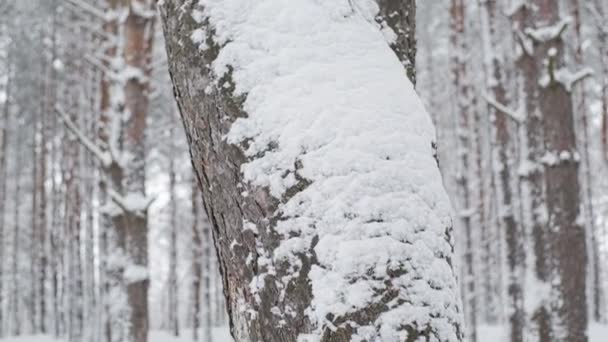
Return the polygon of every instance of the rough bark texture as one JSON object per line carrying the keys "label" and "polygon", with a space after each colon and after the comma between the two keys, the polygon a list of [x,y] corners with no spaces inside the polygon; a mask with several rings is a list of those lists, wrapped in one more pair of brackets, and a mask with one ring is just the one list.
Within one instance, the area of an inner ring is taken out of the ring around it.
{"label": "rough bark texture", "polygon": [[[307,275],[315,261],[314,253],[298,255],[301,265],[295,278],[290,281],[283,298],[275,280],[293,274],[289,264],[276,264],[272,274],[257,262],[265,256],[260,253],[271,252],[281,243],[281,238],[274,228],[280,216],[277,212],[278,205],[308,186],[306,179],[300,179],[297,185],[287,191],[286,198],[278,199],[271,196],[266,188],[256,187],[243,182],[241,167],[247,160],[241,148],[228,143],[223,137],[227,134],[236,119],[247,115],[242,108],[243,99],[232,95],[234,87],[228,75],[225,80],[232,86],[219,89],[213,86],[209,67],[221,49],[208,35],[206,42],[209,48],[203,51],[190,41],[191,32],[200,27],[189,14],[196,5],[189,1],[164,1],[161,6],[170,70],[174,86],[174,90],[190,147],[191,157],[203,194],[205,209],[212,224],[214,239],[223,280],[232,334],[236,341],[255,341],[276,342],[297,341],[299,334],[312,332],[314,328],[305,313],[311,302],[311,290]],[[320,339],[324,342],[347,342],[355,332],[357,324],[370,324],[383,312],[388,310],[387,303],[393,299],[394,294],[389,291],[376,303],[371,303],[367,309],[353,313],[347,317],[326,317],[339,328],[325,330]],[[429,339],[436,333],[432,327],[407,326],[408,340]],[[255,294],[249,285],[256,276],[265,273],[264,286]],[[281,316],[282,322],[278,323],[273,311],[277,308],[282,311],[290,310],[293,314]],[[257,232],[244,228],[244,220],[258,226]],[[414,50],[411,46],[402,56],[411,56]],[[400,5],[397,1],[389,2],[393,5]],[[208,33],[214,29],[206,26]],[[205,92],[208,86],[214,90]]]}
{"label": "rough bark texture", "polygon": [[404,66],[407,74],[412,83],[416,85],[416,72],[415,68],[416,56],[416,0],[376,0],[380,8],[380,13],[377,19],[379,23],[388,25],[397,35],[396,41],[391,44],[391,47],[398,57]]}

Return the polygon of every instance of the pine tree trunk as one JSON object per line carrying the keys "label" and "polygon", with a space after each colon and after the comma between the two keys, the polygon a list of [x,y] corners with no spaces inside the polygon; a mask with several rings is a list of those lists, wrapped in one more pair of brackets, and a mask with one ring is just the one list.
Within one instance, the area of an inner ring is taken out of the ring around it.
{"label": "pine tree trunk", "polygon": [[[571,84],[565,84],[563,79],[556,78],[556,73],[564,67],[564,44],[561,36],[567,25],[559,16],[559,3],[554,1],[535,0],[531,6],[523,5],[516,15],[520,30],[526,35],[520,37],[524,53],[519,62],[524,81],[528,117],[527,121],[529,158],[535,167],[530,179],[532,191],[532,229],[536,259],[535,270],[540,292],[527,299],[536,303],[534,312],[530,313],[536,330],[532,332],[540,342],[587,341],[586,271],[584,266],[587,262],[585,230],[577,221],[581,202],[579,196],[578,164],[579,156],[576,146],[574,127],[572,95],[570,91]],[[538,34],[544,30],[552,29],[553,34]]]}
{"label": "pine tree trunk", "polygon": [[[277,223],[282,219],[278,211],[279,206],[314,184],[301,177],[298,185],[291,188],[286,198],[277,198],[266,188],[245,182],[240,168],[248,161],[241,148],[223,138],[237,117],[247,117],[242,105],[242,100],[233,95],[234,84],[225,88],[214,86],[209,66],[224,49],[215,43],[210,18],[204,19],[195,10],[198,5],[188,1],[164,1],[161,6],[170,67],[175,92],[189,142],[192,159],[203,193],[205,209],[212,223],[213,233],[224,284],[232,333],[236,341],[249,341],[282,342],[311,339],[326,342],[350,341],[354,335],[365,333],[368,340],[380,339],[381,334],[392,334],[392,328],[383,325],[378,318],[394,309],[384,305],[399,296],[401,288],[390,285],[404,270],[389,271],[385,285],[378,289],[376,299],[354,312],[342,315],[327,314],[324,321],[313,322],[306,314],[313,298],[309,277],[311,270],[320,268],[312,245],[325,243],[320,236],[312,237],[309,243],[303,242],[303,252],[294,257],[295,265],[288,261],[276,263],[270,258],[288,238],[277,231]],[[398,330],[402,340],[435,339],[445,341],[461,341],[460,322],[452,316],[440,318],[447,330],[439,329],[434,317],[419,323],[411,321],[412,316],[405,314],[399,316],[394,338]],[[440,291],[457,291],[449,256],[445,255],[437,261],[447,266],[449,289],[440,286]],[[198,28],[204,29],[207,50],[200,50],[190,38]],[[442,245],[449,244],[451,228],[445,227],[445,234],[434,241]],[[436,168],[429,137],[427,161]],[[277,5],[277,10],[296,17],[285,2],[284,9]],[[359,283],[364,275],[354,275],[351,282]],[[448,300],[449,311],[456,308],[456,303]],[[242,15],[250,15],[250,9],[244,7]],[[357,20],[357,25],[374,25]],[[403,292],[404,301],[412,300]],[[233,81],[228,75],[226,86]],[[193,16],[202,20],[199,26]],[[344,290],[330,287],[329,291]],[[257,284],[258,288],[252,288],[249,284]],[[358,329],[363,325],[367,325],[367,329]]]}
{"label": "pine tree trunk", "polygon": [[383,23],[392,29],[397,37],[395,41],[390,44],[393,50],[404,66],[408,77],[415,86],[416,82],[416,54],[417,50],[416,45],[416,0],[376,0],[380,8],[380,12],[376,19],[378,22]]}
{"label": "pine tree trunk", "polygon": [[473,145],[471,139],[473,132],[471,120],[471,115],[474,110],[472,100],[472,90],[469,82],[468,67],[465,56],[468,50],[465,33],[466,17],[466,9],[464,0],[452,0],[450,9],[451,29],[450,45],[452,52],[451,58],[452,80],[458,99],[455,114],[457,124],[458,148],[459,162],[456,181],[458,189],[458,214],[460,218],[460,226],[463,230],[465,243],[464,250],[464,275],[462,280],[464,287],[464,307],[467,339],[472,342],[476,342],[477,310],[474,270],[474,261],[473,232],[474,227],[473,216],[476,211],[473,207],[471,174],[470,170],[474,169],[471,154]]}
{"label": "pine tree trunk", "polygon": [[21,190],[21,186],[20,173],[22,165],[22,159],[20,156],[21,128],[18,119],[14,119],[13,128],[16,133],[15,135],[13,153],[11,154],[14,160],[14,167],[13,171],[16,176],[15,181],[15,186],[13,196],[13,206],[12,259],[11,269],[12,275],[11,302],[9,307],[9,311],[12,315],[11,320],[11,335],[16,336],[21,335],[22,321],[21,317],[22,311],[22,299],[21,274],[19,262],[20,258],[21,240],[20,232],[22,231],[20,216]]}
{"label": "pine tree trunk", "polygon": [[[170,187],[170,226],[168,230],[170,235],[169,238],[169,261],[168,294],[168,317],[169,329],[174,336],[179,336],[179,325],[178,318],[179,314],[178,299],[177,259],[178,259],[177,243],[178,227],[178,221],[176,185],[176,170],[173,152],[172,150],[169,157],[170,159],[169,173]],[[175,127],[171,127],[171,132],[170,136],[172,140],[176,138],[174,133]]]}
{"label": "pine tree trunk", "polygon": [[7,79],[5,89],[6,100],[3,105],[2,112],[2,124],[0,127],[0,213],[0,338],[5,336],[4,326],[5,320],[4,312],[5,298],[4,293],[6,276],[4,272],[5,256],[6,256],[5,247],[6,246],[5,239],[7,232],[6,228],[8,227],[6,217],[7,187],[8,165],[8,157],[7,159],[9,136],[9,120],[12,89],[11,61],[10,46],[8,49],[9,53],[7,57]]}
{"label": "pine tree trunk", "polygon": [[[492,107],[493,133],[496,144],[494,154],[497,158],[498,166],[498,180],[500,188],[500,193],[499,215],[501,220],[500,227],[505,229],[507,248],[508,278],[508,290],[509,302],[507,310],[509,314],[510,336],[510,342],[522,342],[525,322],[525,314],[523,304],[523,288],[525,272],[525,253],[523,241],[525,233],[520,224],[517,222],[512,183],[513,175],[511,170],[514,166],[512,132],[509,115],[502,110]],[[501,58],[496,51],[500,51],[501,37],[498,23],[499,9],[495,0],[491,0],[484,3],[484,9],[488,28],[490,61],[489,68],[491,82],[489,86],[490,93],[496,103],[507,105],[508,101],[505,87],[502,67],[500,62]]]}
{"label": "pine tree trunk", "polygon": [[[202,269],[203,256],[202,255],[202,238],[200,228],[201,217],[204,215],[202,207],[200,203],[200,196],[201,196],[196,177],[193,175],[191,191],[192,226],[192,280],[193,328],[193,342],[199,342],[199,331],[201,327],[202,310],[201,303]],[[203,303],[208,306],[209,303]]]}
{"label": "pine tree trunk", "polygon": [[[602,311],[600,303],[601,293],[601,268],[599,262],[599,256],[596,226],[595,221],[595,211],[593,203],[594,196],[593,191],[592,165],[590,151],[589,120],[587,106],[587,96],[584,82],[579,82],[573,89],[574,114],[576,131],[583,134],[577,134],[577,145],[581,146],[582,154],[581,158],[580,179],[582,190],[585,217],[588,251],[588,255],[590,271],[588,273],[588,285],[590,298],[589,305],[590,319],[600,322]],[[569,0],[569,8],[573,21],[573,44],[570,45],[573,49],[574,61],[577,68],[583,68],[585,64],[583,52],[582,17],[581,8],[582,6],[578,0]]]}

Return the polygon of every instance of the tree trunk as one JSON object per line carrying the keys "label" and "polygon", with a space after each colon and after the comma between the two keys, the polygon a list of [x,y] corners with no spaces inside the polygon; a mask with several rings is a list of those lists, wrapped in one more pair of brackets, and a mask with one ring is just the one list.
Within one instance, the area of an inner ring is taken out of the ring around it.
{"label": "tree trunk", "polygon": [[11,49],[9,46],[6,66],[7,78],[5,89],[5,93],[6,99],[3,105],[2,112],[2,124],[0,127],[0,213],[0,338],[5,336],[4,325],[5,320],[4,313],[5,298],[4,293],[6,276],[4,272],[5,252],[5,240],[7,223],[6,218],[7,187],[8,165],[8,157],[7,159],[9,136],[10,108],[12,92],[12,81],[11,68],[12,64],[11,57]]}
{"label": "tree trunk", "polygon": [[467,338],[472,342],[476,342],[477,310],[474,268],[473,225],[474,227],[473,216],[476,210],[473,206],[471,172],[474,168],[471,157],[472,145],[471,137],[473,134],[471,113],[475,110],[472,101],[472,90],[469,78],[466,57],[468,46],[465,35],[466,17],[466,9],[464,0],[452,0],[450,10],[450,22],[451,30],[450,45],[452,52],[451,58],[452,78],[455,93],[459,99],[454,113],[457,124],[458,148],[459,162],[456,181],[458,190],[458,215],[460,219],[460,227],[463,231],[465,240],[464,253],[464,267],[462,280],[464,287],[464,308]]}
{"label": "tree trunk", "polygon": [[[385,341],[433,339],[444,341],[461,341],[461,327],[454,271],[452,267],[451,223],[447,215],[447,200],[433,155],[432,144],[434,133],[428,115],[422,110],[428,134],[420,141],[421,155],[412,146],[400,145],[403,153],[412,152],[421,163],[433,197],[437,206],[425,209],[434,222],[414,225],[403,212],[394,218],[386,202],[380,201],[377,216],[367,210],[365,190],[346,172],[343,179],[332,171],[323,176],[307,174],[315,165],[307,162],[303,151],[282,159],[290,166],[275,166],[266,158],[289,143],[274,136],[265,142],[247,139],[246,145],[261,147],[266,150],[247,155],[242,142],[223,138],[240,122],[256,114],[247,110],[248,96],[238,93],[238,65],[227,66],[228,74],[213,75],[210,63],[219,62],[232,48],[248,50],[258,43],[236,33],[250,29],[232,20],[237,17],[251,23],[263,16],[264,26],[281,27],[287,32],[263,31],[264,42],[294,35],[290,43],[313,56],[329,54],[316,38],[318,31],[337,41],[341,34],[350,35],[351,29],[363,34],[362,44],[378,44],[353,53],[379,52],[371,60],[340,49],[345,55],[328,57],[329,69],[299,58],[296,65],[318,76],[342,63],[349,63],[349,70],[369,70],[370,63],[384,63],[404,87],[397,86],[393,94],[414,99],[415,108],[422,108],[407,77],[398,74],[404,69],[394,59],[377,26],[372,22],[361,20],[356,8],[326,8],[320,3],[306,2],[290,3],[276,2],[276,8],[264,8],[263,4],[243,1],[242,6],[226,7],[226,3],[201,3],[206,9],[190,1],[162,1],[161,7],[170,66],[176,96],[188,138],[192,159],[203,193],[205,208],[211,221],[223,279],[232,333],[236,341],[349,341],[356,336],[368,340],[381,339]],[[331,214],[338,222],[330,223],[311,207],[310,196],[321,193],[332,198],[351,195],[348,189],[336,190],[325,189],[323,184],[334,181],[345,186],[349,178],[363,202],[353,198],[352,211],[336,206]],[[257,162],[270,162],[270,170],[284,170],[275,178],[279,183],[260,183],[241,171]],[[416,251],[409,248],[423,236],[429,236],[430,256],[445,273],[432,275]],[[270,61],[268,56],[290,51],[288,46],[271,45],[267,56],[264,48],[250,56],[263,64]],[[395,170],[399,181],[390,183],[397,188],[383,189],[389,197],[416,184]],[[338,303],[341,298],[357,297],[364,288],[371,291],[370,278],[376,279],[373,298],[363,295],[367,300],[344,304]],[[331,126],[319,111],[299,111],[298,118],[320,119],[322,133]],[[388,258],[382,255],[386,246],[368,249],[383,240],[400,251]],[[334,253],[347,253],[344,260],[355,263],[344,273]],[[391,169],[400,163],[401,157],[385,155],[384,159]],[[366,85],[364,76],[347,73],[348,81]],[[348,168],[330,155],[325,155],[324,164]],[[270,85],[274,77],[259,70],[262,84]],[[414,133],[410,129],[391,127],[402,138]],[[347,106],[359,106],[349,102],[358,97],[346,86]],[[309,104],[320,91],[315,88],[301,100]],[[369,116],[387,125],[387,119],[369,112]],[[326,153],[311,145],[308,152],[314,155]],[[345,128],[335,132],[346,137],[353,133]],[[357,126],[366,120],[360,116],[350,123]],[[283,72],[297,79],[297,69]],[[422,290],[426,294],[408,292],[410,287]],[[416,279],[411,279],[412,265],[416,265]],[[400,196],[395,205],[408,206]],[[373,181],[374,175],[362,176],[361,180]],[[281,14],[264,17],[265,10]],[[409,238],[396,232],[412,231]],[[301,134],[305,128],[295,128],[294,134]],[[414,165],[403,165],[400,171],[408,170]],[[226,42],[215,34],[228,35]],[[379,226],[385,226],[389,231],[379,232]],[[383,105],[393,101],[384,97]],[[286,103],[297,100],[288,96]],[[307,210],[305,214],[297,214],[298,210]],[[427,298],[422,303],[418,294]],[[307,25],[312,18],[316,25]],[[358,250],[357,255],[347,255]]]}
{"label": "tree trunk", "polygon": [[[588,279],[588,292],[590,296],[589,307],[590,318],[599,322],[601,318],[602,310],[600,303],[601,293],[601,270],[599,262],[599,254],[593,200],[594,196],[593,189],[592,164],[590,150],[589,123],[585,83],[581,81],[573,88],[573,104],[576,131],[583,134],[577,134],[577,144],[582,150],[580,174],[580,179],[583,199],[587,238],[589,266]],[[585,67],[583,49],[582,16],[581,10],[582,6],[578,0],[569,0],[569,10],[573,19],[573,42],[571,46],[572,53],[576,67],[581,68]]]}
{"label": "tree trunk", "polygon": [[577,221],[581,202],[579,198],[578,163],[579,155],[576,149],[576,138],[574,132],[573,105],[569,81],[555,76],[564,69],[564,47],[562,35],[567,23],[559,19],[559,2],[545,0],[535,0],[531,6],[524,4],[516,15],[520,31],[520,40],[523,52],[520,65],[525,84],[529,157],[535,170],[533,183],[539,180],[541,184],[532,184],[532,232],[534,237],[536,260],[537,293],[526,299],[533,303],[534,311],[530,313],[536,329],[533,333],[540,342],[558,341],[587,341],[586,269],[580,266],[586,264],[586,249],[585,230]]}
{"label": "tree trunk", "polygon": [[[179,317],[178,294],[177,264],[178,256],[177,244],[178,224],[176,177],[176,172],[174,150],[172,149],[169,156],[170,160],[169,174],[170,186],[170,197],[169,201],[170,207],[170,226],[168,230],[170,235],[169,238],[169,261],[168,294],[168,317],[169,329],[174,336],[179,336]],[[171,127],[171,132],[170,136],[173,142],[175,138],[174,131],[176,127]]]}
{"label": "tree trunk", "polygon": [[[203,260],[202,251],[202,238],[200,228],[200,222],[204,214],[202,211],[202,206],[200,203],[200,192],[197,181],[193,174],[191,192],[192,226],[192,278],[193,282],[192,285],[193,323],[193,342],[199,342],[199,331],[201,327],[201,320],[202,316],[201,305],[202,264]],[[208,303],[204,304],[208,307]]]}
{"label": "tree trunk", "polygon": [[[499,209],[501,221],[501,228],[505,229],[507,248],[508,278],[508,290],[509,302],[507,312],[509,313],[510,337],[510,342],[522,342],[524,338],[525,314],[523,304],[523,288],[525,272],[525,253],[524,244],[525,232],[517,221],[515,204],[513,198],[513,190],[512,183],[513,175],[511,171],[514,166],[512,132],[509,115],[505,111],[492,106],[493,132],[496,145],[494,153],[497,157],[498,167],[498,180],[500,188],[500,202]],[[488,66],[490,74],[488,79],[492,80],[489,85],[490,93],[495,103],[506,105],[508,102],[501,63],[501,56],[495,51],[501,51],[500,47],[502,38],[498,29],[498,21],[499,9],[495,0],[491,0],[484,3],[484,9],[488,26],[490,62]]]}
{"label": "tree trunk", "polygon": [[375,19],[381,24],[386,25],[391,28],[396,35],[396,39],[390,42],[391,47],[404,66],[408,77],[413,84],[416,85],[416,34],[416,0],[376,0],[380,9],[379,15]]}

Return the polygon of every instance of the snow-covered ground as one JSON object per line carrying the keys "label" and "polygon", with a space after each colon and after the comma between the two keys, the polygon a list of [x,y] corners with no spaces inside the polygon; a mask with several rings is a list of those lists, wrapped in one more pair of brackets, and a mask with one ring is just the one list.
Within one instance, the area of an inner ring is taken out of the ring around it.
{"label": "snow-covered ground", "polygon": [[[508,342],[508,332],[503,326],[480,326],[478,340],[485,342]],[[187,331],[182,336],[177,338],[172,336],[167,332],[163,331],[153,331],[150,335],[150,342],[192,342],[191,332]],[[599,325],[595,324],[590,326],[589,335],[589,342],[604,342],[608,341],[608,325]],[[23,336],[10,338],[0,339],[0,342],[64,342],[63,340],[59,340],[46,336]],[[215,328],[213,342],[234,342],[230,336],[228,328]]]}
{"label": "snow-covered ground", "polygon": [[[478,340],[485,342],[509,342],[508,336],[509,337],[507,329],[503,326],[480,326],[478,333]],[[608,325],[604,325],[592,324],[589,330],[589,342],[604,342],[608,341]]]}
{"label": "snow-covered ground", "polygon": [[[162,331],[152,331],[150,334],[149,342],[192,342],[192,334],[189,330],[184,332],[181,337],[173,337],[168,332]],[[15,337],[0,339],[0,342],[66,342],[63,340],[45,336],[21,336],[19,337]],[[234,342],[230,336],[228,328],[224,327],[225,328],[215,328],[213,342]]]}

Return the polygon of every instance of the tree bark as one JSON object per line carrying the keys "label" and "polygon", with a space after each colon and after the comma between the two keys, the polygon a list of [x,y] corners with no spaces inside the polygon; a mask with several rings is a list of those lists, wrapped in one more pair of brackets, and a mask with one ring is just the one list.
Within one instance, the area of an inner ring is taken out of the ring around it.
{"label": "tree bark", "polygon": [[380,8],[380,12],[376,20],[381,24],[386,25],[391,28],[397,37],[390,45],[393,50],[404,66],[408,77],[413,84],[416,85],[416,54],[417,50],[416,45],[416,0],[376,0]]}
{"label": "tree bark", "polygon": [[[519,64],[524,78],[526,99],[529,158],[535,170],[530,183],[533,190],[532,223],[536,260],[535,271],[539,287],[543,289],[541,294],[534,294],[537,298],[526,298],[537,304],[530,317],[535,325],[533,333],[541,342],[558,341],[587,341],[586,269],[580,266],[587,263],[585,230],[577,221],[581,202],[579,197],[578,162],[580,157],[577,151],[574,124],[571,85],[556,76],[559,71],[565,70],[563,32],[566,28],[566,23],[559,18],[559,2],[544,0],[534,0],[532,6],[523,4],[516,15],[523,54]],[[550,35],[537,34],[543,30],[553,29]]]}
{"label": "tree bark", "polygon": [[[368,326],[368,339],[380,338],[380,316],[391,309],[386,304],[399,296],[401,289],[391,286],[393,281],[402,274],[403,270],[393,270],[386,280],[387,288],[378,289],[376,300],[360,310],[341,316],[328,315],[325,322],[314,323],[306,313],[313,299],[309,276],[311,269],[319,267],[313,247],[319,240],[318,236],[312,238],[313,245],[297,255],[297,265],[287,262],[269,265],[264,263],[288,237],[283,236],[275,229],[282,218],[277,209],[313,183],[298,175],[298,184],[290,189],[286,198],[274,198],[268,188],[253,185],[244,181],[241,167],[248,161],[241,146],[230,143],[223,138],[237,118],[248,116],[242,106],[243,99],[233,95],[234,85],[224,88],[215,86],[209,66],[223,49],[213,38],[214,29],[206,18],[199,25],[193,17],[200,8],[190,1],[162,1],[161,10],[174,89],[190,146],[191,157],[203,194],[205,209],[213,226],[213,234],[220,264],[232,333],[236,341],[294,341],[309,337],[325,342],[349,341],[354,335],[361,333],[359,326]],[[435,338],[447,341],[461,340],[460,323],[444,316],[448,335],[442,335],[434,319],[418,324],[414,322],[404,323],[409,319],[406,315],[399,318],[405,320],[397,329],[410,341]],[[201,51],[190,39],[193,32],[202,27],[208,35],[202,39],[209,48]],[[451,227],[445,227],[445,235],[435,241],[442,244],[451,242]],[[451,255],[445,255],[440,260],[451,266]],[[249,285],[261,280],[264,285],[253,290]],[[411,300],[402,291],[403,301]],[[249,15],[249,9],[243,9],[243,15]],[[229,75],[226,80],[228,86],[232,81]],[[448,303],[452,310],[455,303]],[[431,150],[427,158],[433,158]],[[352,282],[361,280],[356,276]],[[252,223],[257,229],[250,228]]]}

